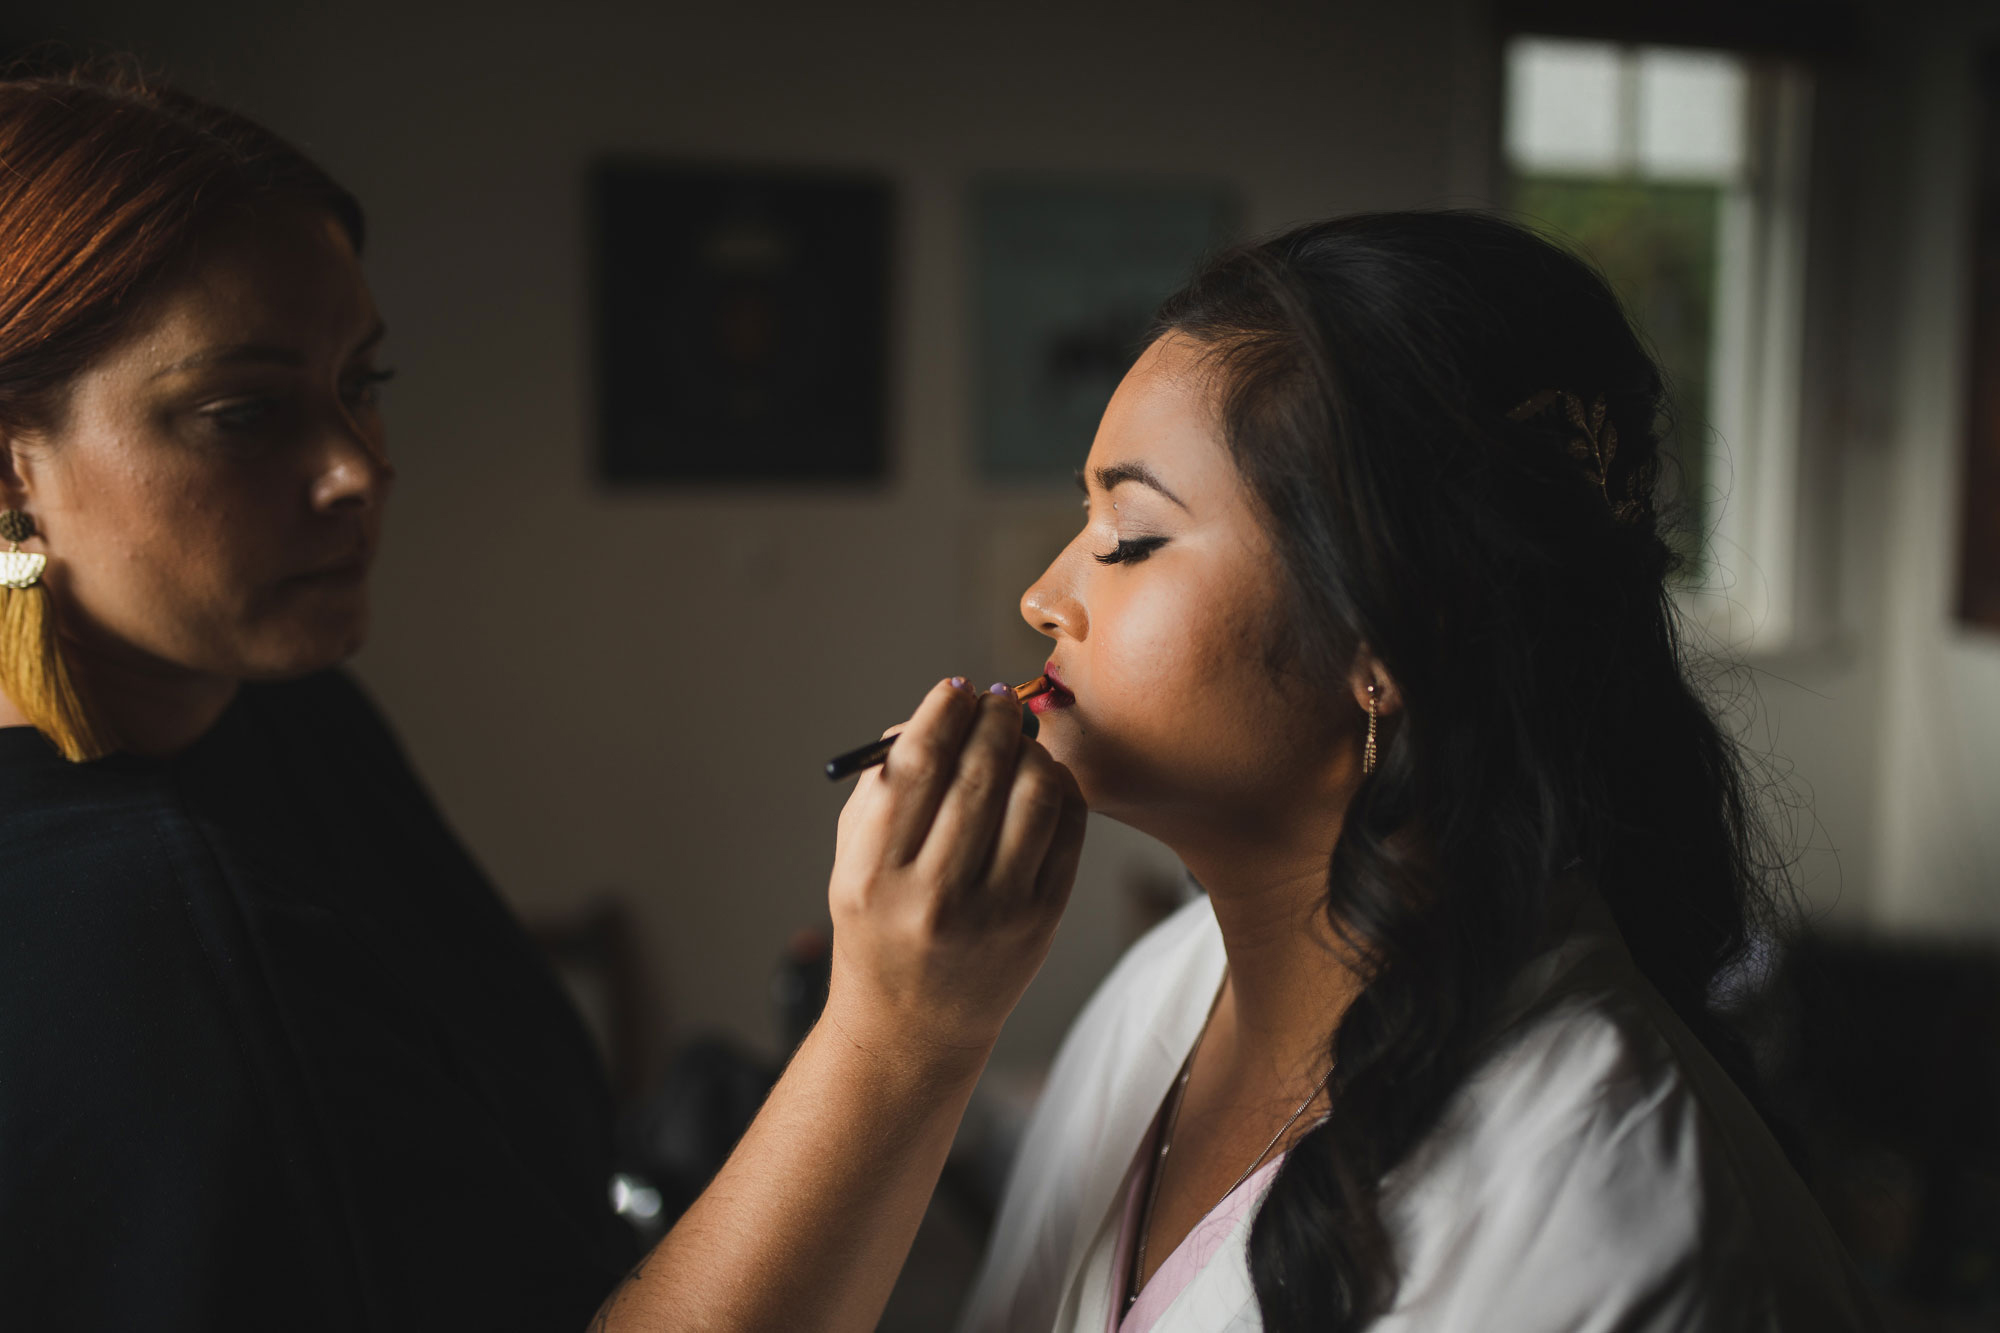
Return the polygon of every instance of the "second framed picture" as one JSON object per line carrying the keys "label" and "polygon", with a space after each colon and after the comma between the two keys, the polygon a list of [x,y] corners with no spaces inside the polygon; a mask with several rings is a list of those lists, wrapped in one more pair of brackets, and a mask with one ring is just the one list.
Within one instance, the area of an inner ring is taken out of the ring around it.
{"label": "second framed picture", "polygon": [[1225,187],[1171,182],[992,179],[973,190],[974,241],[979,472],[990,481],[1067,481],[1088,451],[1097,423],[1117,384],[1139,354],[1156,306],[1187,279],[1203,255],[1230,240],[1238,216],[1234,195]]}

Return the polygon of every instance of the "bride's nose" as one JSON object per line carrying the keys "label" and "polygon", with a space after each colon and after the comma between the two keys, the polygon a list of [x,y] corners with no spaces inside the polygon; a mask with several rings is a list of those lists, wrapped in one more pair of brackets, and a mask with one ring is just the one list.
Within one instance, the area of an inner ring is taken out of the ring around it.
{"label": "bride's nose", "polygon": [[1024,592],[1020,602],[1021,613],[1025,621],[1038,631],[1052,638],[1082,639],[1087,636],[1088,620],[1084,608],[1065,575],[1066,551]]}

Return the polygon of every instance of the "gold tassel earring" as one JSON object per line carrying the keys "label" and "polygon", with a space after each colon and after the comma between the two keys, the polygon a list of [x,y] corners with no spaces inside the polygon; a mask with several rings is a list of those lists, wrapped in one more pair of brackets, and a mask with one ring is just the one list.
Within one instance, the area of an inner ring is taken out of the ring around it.
{"label": "gold tassel earring", "polygon": [[34,521],[21,510],[0,509],[0,539],[10,543],[10,549],[0,553],[0,687],[27,719],[73,763],[96,758],[107,752],[87,708],[72,681],[57,642],[54,609],[42,577],[48,557],[21,550],[21,542],[35,535]]}
{"label": "gold tassel earring", "polygon": [[1377,739],[1378,731],[1378,713],[1377,686],[1371,683],[1368,687],[1368,729],[1364,748],[1363,765],[1364,774],[1371,774],[1376,767],[1378,755]]}

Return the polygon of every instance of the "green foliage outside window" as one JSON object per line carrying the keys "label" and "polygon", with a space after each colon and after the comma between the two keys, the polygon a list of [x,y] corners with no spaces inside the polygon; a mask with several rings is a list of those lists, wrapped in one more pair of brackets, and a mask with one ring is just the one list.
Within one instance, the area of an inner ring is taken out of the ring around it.
{"label": "green foliage outside window", "polygon": [[1670,459],[1661,500],[1678,514],[1677,544],[1692,566],[1707,520],[1701,500],[1710,493],[1706,446],[1712,417],[1709,377],[1722,188],[1715,185],[1527,175],[1514,181],[1514,203],[1522,218],[1587,257],[1606,275],[1669,379],[1670,418],[1661,424]]}

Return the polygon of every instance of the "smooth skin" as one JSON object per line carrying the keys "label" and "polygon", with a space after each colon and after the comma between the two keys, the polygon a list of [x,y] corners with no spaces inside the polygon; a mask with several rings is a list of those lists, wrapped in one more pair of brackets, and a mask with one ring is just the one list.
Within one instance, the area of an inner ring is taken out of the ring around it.
{"label": "smooth skin", "polygon": [[[1277,559],[1255,501],[1231,460],[1221,430],[1212,357],[1184,336],[1170,335],[1151,345],[1123,380],[1106,412],[1084,469],[1087,524],[1022,598],[1023,617],[1055,642],[1050,662],[1076,703],[1043,713],[1040,740],[1075,775],[1091,808],[1153,835],[1174,850],[1209,893],[1229,957],[1227,978],[1195,1061],[1147,1232],[1146,1280],[1264,1149],[1327,1071],[1327,1039],[1361,985],[1357,969],[1322,914],[1327,865],[1358,782],[1370,684],[1386,725],[1400,704],[1393,680],[1363,648],[1344,680],[1312,681],[1273,667],[1270,630],[1286,613]],[[1290,1133],[1296,1138],[1317,1118],[1309,1109]]]}
{"label": "smooth skin", "polygon": [[[0,498],[34,518],[71,665],[125,750],[171,755],[209,730],[245,680],[292,678],[339,663],[361,646],[368,626],[368,574],[393,478],[376,397],[382,325],[353,250],[335,224],[311,211],[267,210],[223,230],[137,312],[131,329],[73,382],[57,419],[39,431],[0,435]],[[861,777],[841,818],[829,899],[836,930],[827,1008],[718,1179],[600,1312],[595,1327],[619,1330],[868,1330],[879,1320],[977,1078],[1005,1019],[1045,956],[1074,878],[1086,817],[1077,784],[1038,744],[1021,738],[1018,702],[944,681],[909,719],[890,763]],[[0,726],[27,725],[14,703],[0,696]]]}

